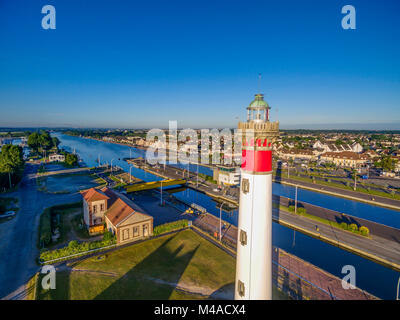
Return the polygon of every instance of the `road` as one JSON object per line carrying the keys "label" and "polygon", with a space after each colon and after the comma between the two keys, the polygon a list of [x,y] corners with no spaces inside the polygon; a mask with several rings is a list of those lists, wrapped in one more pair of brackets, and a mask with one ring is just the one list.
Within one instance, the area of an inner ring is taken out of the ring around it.
{"label": "road", "polygon": [[400,200],[397,200],[379,196],[367,194],[365,193],[349,190],[328,186],[324,186],[307,182],[291,179],[275,177],[275,182],[292,184],[293,185],[298,185],[299,187],[308,188],[318,192],[333,194],[354,200],[367,202],[372,204],[392,208],[390,209],[400,210]]}
{"label": "road", "polygon": [[39,252],[36,246],[38,234],[39,217],[45,208],[58,204],[78,201],[82,198],[78,193],[70,194],[51,194],[43,193],[37,190],[35,174],[39,166],[31,164],[26,164],[25,172],[18,191],[4,195],[8,197],[17,197],[19,200],[19,205],[20,209],[15,218],[0,224],[0,298],[13,299],[17,299],[24,298],[24,285],[40,268],[35,262]]}
{"label": "road", "polygon": [[[362,251],[366,253],[372,254],[377,257],[396,264],[400,267],[400,242],[392,241],[375,236],[368,238],[343,230],[297,215],[280,210],[274,208],[273,212],[273,216],[276,221],[284,225],[289,223],[294,226],[302,229],[314,234],[317,238],[321,236],[325,237],[329,242],[342,248],[345,246],[349,246],[354,249]],[[318,227],[318,232],[316,227]]]}

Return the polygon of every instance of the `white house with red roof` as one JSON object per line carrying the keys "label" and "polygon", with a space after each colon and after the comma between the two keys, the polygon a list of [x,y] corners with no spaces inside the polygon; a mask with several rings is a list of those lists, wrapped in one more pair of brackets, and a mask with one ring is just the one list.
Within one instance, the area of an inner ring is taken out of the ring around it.
{"label": "white house with red roof", "polygon": [[105,187],[101,189],[92,188],[87,190],[81,191],[83,198],[84,221],[88,229],[90,234],[98,233],[104,231],[104,224],[110,232],[116,235],[118,244],[141,239],[153,235],[153,217],[144,212],[145,211],[124,195]]}

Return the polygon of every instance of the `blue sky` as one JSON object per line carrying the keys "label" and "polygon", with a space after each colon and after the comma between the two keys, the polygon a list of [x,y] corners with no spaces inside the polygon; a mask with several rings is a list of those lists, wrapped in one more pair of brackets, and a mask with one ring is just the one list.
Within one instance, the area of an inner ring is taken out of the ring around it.
{"label": "blue sky", "polygon": [[[168,127],[168,120],[178,120],[178,127],[234,127],[238,118],[245,119],[245,109],[258,89],[258,74],[262,72],[261,91],[272,108],[271,117],[279,120],[282,128],[347,128],[400,129],[400,1],[321,1],[247,1],[228,0],[143,1],[13,0],[0,0],[0,126],[142,127]],[[357,30],[343,30],[341,26],[341,7],[351,3],[356,9]],[[51,3],[56,9],[56,30],[41,29],[41,7]]]}

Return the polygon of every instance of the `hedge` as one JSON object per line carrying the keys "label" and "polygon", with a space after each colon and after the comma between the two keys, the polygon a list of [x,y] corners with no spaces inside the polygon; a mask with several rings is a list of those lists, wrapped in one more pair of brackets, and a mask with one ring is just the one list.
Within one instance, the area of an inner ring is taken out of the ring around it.
{"label": "hedge", "polygon": [[176,221],[168,223],[167,223],[154,227],[153,231],[153,235],[156,236],[165,233],[185,228],[188,226],[188,221],[187,219],[183,219],[181,220]]}
{"label": "hedge", "polygon": [[343,222],[338,226],[343,229],[354,233],[363,235],[364,236],[369,236],[370,232],[368,228],[364,226],[361,226],[358,228],[357,224],[353,223],[352,224],[348,224],[344,222]]}
{"label": "hedge", "polygon": [[[303,207],[297,207],[297,209],[296,213],[300,215],[303,214],[307,213],[306,212],[306,209]],[[295,212],[295,207],[294,205],[290,205],[288,208],[289,211],[291,212]]]}
{"label": "hedge", "polygon": [[44,262],[60,258],[69,256],[75,254],[82,253],[87,251],[104,247],[109,246],[116,243],[116,239],[115,236],[108,236],[106,231],[103,237],[104,240],[83,242],[79,243],[76,239],[69,242],[68,246],[59,249],[53,250],[47,250],[45,249],[41,251],[40,256],[40,261]]}
{"label": "hedge", "polygon": [[[103,240],[97,241],[89,241],[80,243],[75,240],[70,241],[68,245],[60,249],[52,250],[43,249],[40,254],[40,261],[44,262],[65,257],[76,254],[86,252],[90,250],[97,249],[115,244],[117,238],[108,231],[106,231],[103,236]],[[181,229],[188,227],[188,222],[187,218],[182,220],[175,221],[173,222],[167,223],[157,226],[153,229],[153,236],[161,235],[162,234]]]}

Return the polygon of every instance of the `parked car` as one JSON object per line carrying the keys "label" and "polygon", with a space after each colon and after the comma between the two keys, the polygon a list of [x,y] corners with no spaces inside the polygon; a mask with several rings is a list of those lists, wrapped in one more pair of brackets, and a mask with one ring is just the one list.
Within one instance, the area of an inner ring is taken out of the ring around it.
{"label": "parked car", "polygon": [[0,218],[4,218],[13,216],[15,215],[15,211],[8,211],[2,214],[0,214]]}

